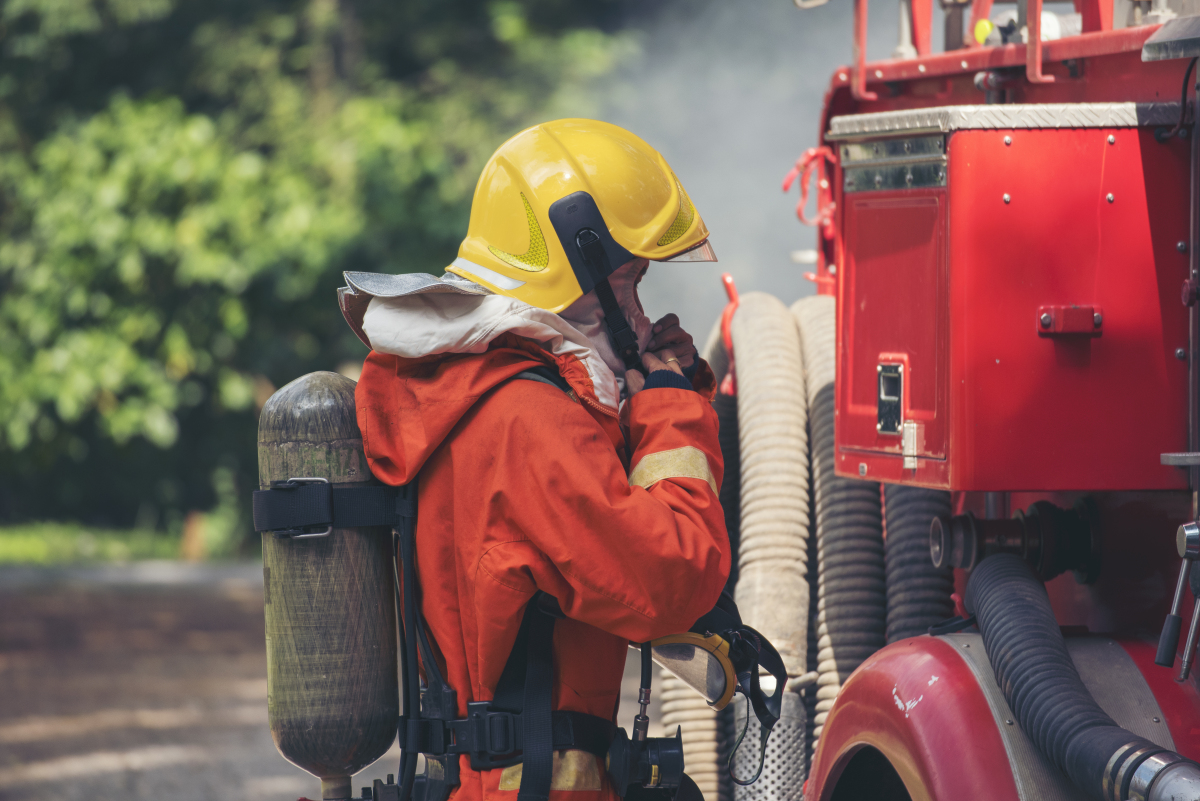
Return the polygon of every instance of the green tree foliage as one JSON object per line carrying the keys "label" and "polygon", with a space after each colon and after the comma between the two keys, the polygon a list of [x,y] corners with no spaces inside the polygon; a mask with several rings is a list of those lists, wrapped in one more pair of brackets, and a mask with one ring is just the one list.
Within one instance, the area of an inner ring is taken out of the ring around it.
{"label": "green tree foliage", "polygon": [[307,372],[360,361],[366,352],[341,321],[334,294],[343,270],[437,271],[451,260],[465,227],[473,185],[484,160],[504,138],[536,120],[589,111],[583,100],[588,83],[607,72],[632,46],[617,32],[621,2],[442,0],[6,0],[0,14],[0,519],[73,518],[100,524],[175,527],[186,510],[216,508],[231,534],[249,531],[244,494],[255,481],[255,411],[275,387]]}

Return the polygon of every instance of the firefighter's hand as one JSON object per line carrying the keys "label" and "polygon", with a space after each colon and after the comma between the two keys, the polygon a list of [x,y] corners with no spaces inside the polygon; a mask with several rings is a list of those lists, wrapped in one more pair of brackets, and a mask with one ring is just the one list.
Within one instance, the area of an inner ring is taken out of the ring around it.
{"label": "firefighter's hand", "polygon": [[631,396],[643,390],[645,382],[645,376],[657,370],[669,370],[681,375],[680,361],[670,349],[662,349],[657,356],[648,351],[642,355],[642,362],[645,368],[645,374],[636,370],[628,370],[625,375],[626,385]]}
{"label": "firefighter's hand", "polygon": [[655,323],[652,330],[652,337],[647,347],[647,351],[655,354],[661,360],[665,360],[666,349],[670,350],[670,356],[679,359],[679,367],[690,368],[695,362],[698,355],[692,336],[680,327],[678,317],[673,313],[665,316]]}

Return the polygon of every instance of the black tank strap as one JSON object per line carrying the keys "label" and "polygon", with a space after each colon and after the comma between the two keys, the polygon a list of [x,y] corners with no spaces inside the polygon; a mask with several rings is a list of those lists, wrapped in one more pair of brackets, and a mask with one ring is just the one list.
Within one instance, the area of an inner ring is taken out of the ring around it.
{"label": "black tank strap", "polygon": [[531,368],[516,375],[513,379],[519,379],[530,380],[551,385],[556,387],[565,392],[570,392],[571,388],[568,382],[554,369],[547,365],[540,365]]}
{"label": "black tank strap", "polygon": [[[319,537],[328,535],[335,529],[381,526],[397,527],[405,515],[405,504],[409,503],[404,488],[379,484],[359,485],[334,485],[324,479],[298,477],[271,483],[269,489],[253,492],[252,509],[255,531],[273,534],[276,538]],[[571,389],[566,380],[550,365],[537,365],[513,377],[549,384],[569,393]]]}
{"label": "black tank strap", "polygon": [[[523,748],[523,769],[518,801],[548,801],[552,777],[553,736],[551,718],[553,672],[552,667],[552,644],[555,619],[538,608],[536,597],[528,605],[523,624],[527,634],[523,699],[522,718],[524,739]],[[509,661],[518,656],[515,650]]]}
{"label": "black tank strap", "polygon": [[397,526],[402,516],[401,507],[403,503],[401,488],[379,484],[363,485],[334,485],[323,479],[299,477],[284,481],[272,482],[269,489],[254,491],[252,499],[253,520],[256,532],[271,532],[278,538],[328,535],[334,528],[352,528],[372,526]]}

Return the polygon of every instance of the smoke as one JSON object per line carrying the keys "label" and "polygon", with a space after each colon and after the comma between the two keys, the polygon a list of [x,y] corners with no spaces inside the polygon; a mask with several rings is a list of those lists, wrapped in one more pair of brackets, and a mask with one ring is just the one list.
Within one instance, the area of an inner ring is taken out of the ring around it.
{"label": "smoke", "polygon": [[[697,341],[702,340],[726,303],[719,275],[730,271],[740,291],[764,290],[789,303],[815,290],[802,274],[813,267],[792,263],[791,251],[815,248],[815,229],[801,225],[795,215],[797,188],[785,197],[780,181],[804,150],[818,143],[823,97],[836,68],[852,60],[853,2],[836,0],[812,10],[800,10],[787,0],[663,0],[652,13],[633,23],[641,30],[641,56],[621,68],[599,100],[603,118],[637,133],[663,154],[679,176],[709,228],[720,264],[653,265],[642,285],[641,296],[651,319],[674,310]],[[871,8],[868,59],[888,58],[896,42],[897,4],[876,2]]]}

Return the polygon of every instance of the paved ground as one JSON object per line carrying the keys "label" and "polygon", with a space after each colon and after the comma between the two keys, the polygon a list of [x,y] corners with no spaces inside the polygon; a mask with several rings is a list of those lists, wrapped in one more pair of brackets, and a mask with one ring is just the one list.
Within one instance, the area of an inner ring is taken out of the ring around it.
{"label": "paved ground", "polygon": [[[0,568],[0,801],[206,801],[213,799],[293,800],[303,795],[319,798],[319,782],[285,761],[274,748],[266,722],[266,668],[263,634],[261,568],[258,564],[222,566],[144,563],[123,567],[57,569]],[[359,776],[355,788],[395,771],[400,753],[396,748]],[[629,728],[638,681],[633,659],[627,669],[621,722]]]}

